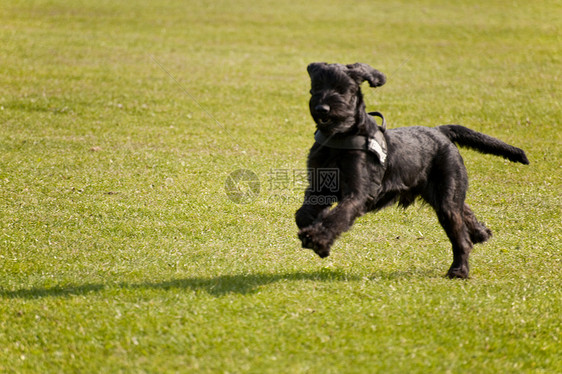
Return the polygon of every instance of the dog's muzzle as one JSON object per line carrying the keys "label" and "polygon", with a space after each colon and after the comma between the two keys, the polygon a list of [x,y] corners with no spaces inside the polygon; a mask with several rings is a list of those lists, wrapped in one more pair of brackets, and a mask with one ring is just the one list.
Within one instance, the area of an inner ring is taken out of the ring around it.
{"label": "dog's muzzle", "polygon": [[322,104],[315,106],[315,108],[314,108],[317,114],[321,116],[323,115],[327,115],[329,113],[330,109],[331,108],[327,105],[325,104]]}
{"label": "dog's muzzle", "polygon": [[326,125],[330,123],[330,119],[328,115],[330,111],[330,107],[328,105],[324,104],[319,104],[314,107],[315,116],[317,120],[320,125]]}

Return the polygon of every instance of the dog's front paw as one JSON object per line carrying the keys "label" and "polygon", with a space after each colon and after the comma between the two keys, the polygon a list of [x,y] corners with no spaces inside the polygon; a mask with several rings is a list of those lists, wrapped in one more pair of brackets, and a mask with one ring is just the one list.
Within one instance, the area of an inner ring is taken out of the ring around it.
{"label": "dog's front paw", "polygon": [[327,233],[325,229],[319,224],[310,226],[300,230],[298,235],[304,249],[305,248],[312,249],[319,257],[324,258],[329,256],[330,252],[330,247],[332,243],[327,237]]}
{"label": "dog's front paw", "polygon": [[301,241],[302,246],[303,248],[312,249],[314,248],[313,240],[312,239],[312,235],[310,232],[309,228],[305,228],[301,230],[300,230],[298,234],[298,236]]}

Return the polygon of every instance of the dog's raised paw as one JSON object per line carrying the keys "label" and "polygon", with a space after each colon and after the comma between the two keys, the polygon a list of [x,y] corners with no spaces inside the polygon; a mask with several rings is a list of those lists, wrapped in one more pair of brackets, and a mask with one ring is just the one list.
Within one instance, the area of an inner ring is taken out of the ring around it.
{"label": "dog's raised paw", "polygon": [[311,235],[303,229],[299,231],[298,236],[301,241],[302,247],[308,249],[313,249],[313,241]]}
{"label": "dog's raised paw", "polygon": [[312,249],[319,257],[324,258],[329,256],[330,252],[330,242],[322,238],[322,231],[323,231],[321,226],[315,225],[317,226],[310,226],[299,231],[298,235],[301,242],[303,248]]}

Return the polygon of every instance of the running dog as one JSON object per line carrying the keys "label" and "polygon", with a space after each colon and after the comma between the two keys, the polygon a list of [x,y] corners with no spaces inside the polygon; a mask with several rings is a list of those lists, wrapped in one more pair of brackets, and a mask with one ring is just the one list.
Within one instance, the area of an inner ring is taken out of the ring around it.
{"label": "running dog", "polygon": [[[395,203],[405,208],[420,197],[434,209],[441,224],[452,244],[453,262],[447,274],[451,278],[469,278],[469,255],[474,244],[484,242],[492,236],[491,230],[478,221],[465,201],[468,184],[467,172],[456,144],[487,154],[497,155],[522,164],[530,164],[524,151],[494,138],[459,125],[445,125],[432,128],[417,126],[386,130],[384,118],[379,112],[367,113],[360,86],[366,80],[371,87],[382,86],[386,81],[385,75],[366,64],[358,63],[348,65],[320,63],[311,63],[307,69],[311,79],[310,113],[316,124],[315,142],[310,150],[307,163],[309,170],[338,170],[337,186],[323,186],[313,177],[318,173],[311,173],[303,205],[296,213],[296,223],[299,229],[298,235],[304,248],[312,249],[322,258],[329,256],[331,246],[340,234],[350,229],[356,218],[372,211],[377,211]],[[374,116],[382,117],[382,126],[377,125]],[[333,207],[329,196],[336,196],[337,204]]]}

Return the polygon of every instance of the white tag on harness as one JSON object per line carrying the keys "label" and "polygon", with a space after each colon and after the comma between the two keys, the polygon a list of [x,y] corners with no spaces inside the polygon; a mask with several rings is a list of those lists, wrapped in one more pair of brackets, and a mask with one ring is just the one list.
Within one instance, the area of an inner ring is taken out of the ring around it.
{"label": "white tag on harness", "polygon": [[368,149],[373,152],[377,154],[382,165],[383,163],[384,165],[386,158],[387,154],[386,153],[381,146],[377,141],[375,138],[370,138],[368,142]]}

